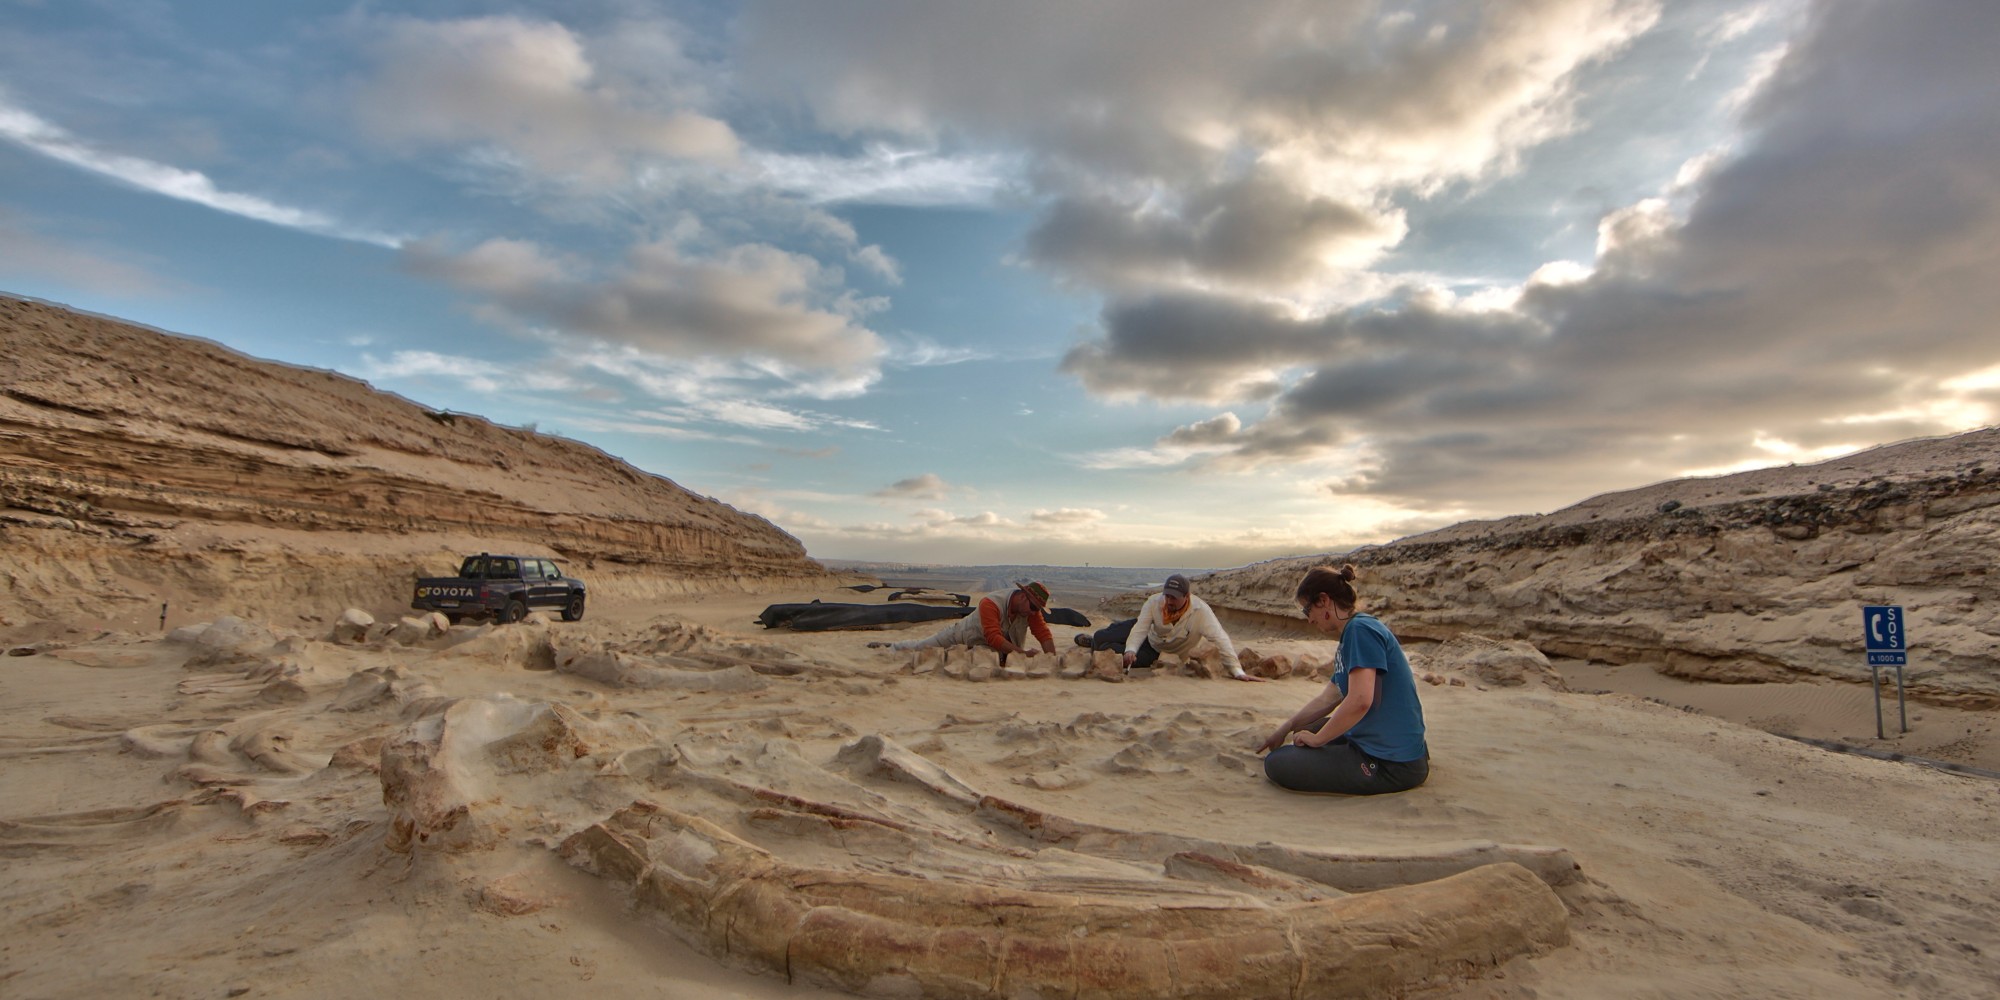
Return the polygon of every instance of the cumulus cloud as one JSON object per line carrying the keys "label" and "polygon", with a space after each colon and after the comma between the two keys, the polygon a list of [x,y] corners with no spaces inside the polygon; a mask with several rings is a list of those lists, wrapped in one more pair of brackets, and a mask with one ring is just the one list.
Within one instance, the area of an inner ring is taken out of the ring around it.
{"label": "cumulus cloud", "polygon": [[743,245],[707,257],[688,254],[669,238],[634,245],[616,265],[590,270],[522,241],[495,239],[458,253],[433,240],[419,241],[406,248],[405,259],[411,270],[483,294],[501,314],[527,326],[545,326],[675,359],[742,359],[773,375],[812,385],[821,396],[849,393],[877,378],[884,345],[877,335],[855,321],[871,307],[833,288],[833,278],[813,259],[765,245]]}
{"label": "cumulus cloud", "polygon": [[[360,87],[355,108],[362,124],[380,140],[422,146],[488,146],[501,149],[539,172],[616,180],[628,176],[636,161],[650,158],[726,160],[737,155],[738,139],[727,123],[672,102],[678,95],[670,81],[644,81],[647,85],[623,86],[600,71],[582,39],[562,24],[503,15],[452,21],[384,20],[375,47],[378,68]],[[654,38],[668,53],[658,61],[672,64],[671,40]]]}

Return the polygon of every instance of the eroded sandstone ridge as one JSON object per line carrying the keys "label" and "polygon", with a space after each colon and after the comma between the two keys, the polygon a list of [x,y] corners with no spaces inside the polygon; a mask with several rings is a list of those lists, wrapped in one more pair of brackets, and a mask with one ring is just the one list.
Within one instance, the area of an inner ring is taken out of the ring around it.
{"label": "eroded sandstone ridge", "polygon": [[167,602],[179,622],[222,612],[283,615],[302,605],[390,609],[406,604],[412,577],[448,573],[462,552],[521,550],[556,555],[586,577],[594,596],[652,596],[820,579],[828,575],[793,538],[763,519],[699,496],[584,444],[417,405],[342,375],[254,359],[219,346],[31,301],[0,297],[0,547],[0,617],[19,624],[78,615],[147,621]]}
{"label": "eroded sandstone ridge", "polygon": [[2000,549],[2000,427],[1955,436],[1885,446],[1822,463],[1667,483],[1596,497],[1554,513],[1466,523],[1343,555],[1283,559],[1217,574],[1196,584],[1212,604],[1297,619],[1291,596],[1305,570],[1316,563],[1351,561],[1361,570],[1365,604],[1407,637],[1443,639],[1463,633],[1529,641],[1546,653],[1612,662],[1645,662],[1690,678],[1726,682],[1779,680],[1812,675],[1868,681],[1861,637],[1863,604],[1903,605],[1910,621],[1909,681],[1917,698],[1970,708],[2000,708],[2000,594],[1993,568]]}

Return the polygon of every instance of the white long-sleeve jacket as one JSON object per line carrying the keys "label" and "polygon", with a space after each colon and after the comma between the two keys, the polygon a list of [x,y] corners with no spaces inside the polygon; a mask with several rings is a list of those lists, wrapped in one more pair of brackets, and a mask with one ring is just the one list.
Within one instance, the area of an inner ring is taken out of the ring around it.
{"label": "white long-sleeve jacket", "polygon": [[1244,674],[1232,642],[1209,605],[1198,596],[1189,596],[1190,605],[1177,622],[1170,625],[1163,621],[1165,595],[1156,593],[1147,599],[1140,611],[1126,644],[1125,653],[1135,653],[1144,642],[1150,641],[1156,651],[1184,656],[1191,652],[1199,641],[1205,638],[1216,647],[1231,675],[1239,678]]}

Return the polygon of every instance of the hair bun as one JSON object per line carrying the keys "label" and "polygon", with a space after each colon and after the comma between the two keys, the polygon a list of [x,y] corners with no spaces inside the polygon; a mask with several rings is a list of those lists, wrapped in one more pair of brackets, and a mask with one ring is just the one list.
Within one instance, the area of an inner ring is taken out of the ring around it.
{"label": "hair bun", "polygon": [[1357,575],[1357,571],[1354,565],[1350,563],[1342,565],[1337,572],[1338,577],[1346,581],[1353,581]]}

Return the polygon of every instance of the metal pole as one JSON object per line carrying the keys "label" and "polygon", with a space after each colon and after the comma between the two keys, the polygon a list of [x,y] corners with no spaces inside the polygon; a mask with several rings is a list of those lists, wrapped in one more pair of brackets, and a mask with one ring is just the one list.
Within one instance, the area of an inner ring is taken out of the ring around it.
{"label": "metal pole", "polygon": [[1879,670],[1879,665],[1871,664],[1871,676],[1874,695],[1875,712],[1877,719],[1877,731],[1878,739],[1885,738],[1883,727]]}
{"label": "metal pole", "polygon": [[168,608],[167,602],[163,602],[160,617],[160,627],[161,631],[165,631]]}
{"label": "metal pole", "polygon": [[1902,733],[1908,733],[1908,722],[1904,694],[1904,668],[1903,664],[1897,664],[1896,671],[1897,687],[1901,728]]}

